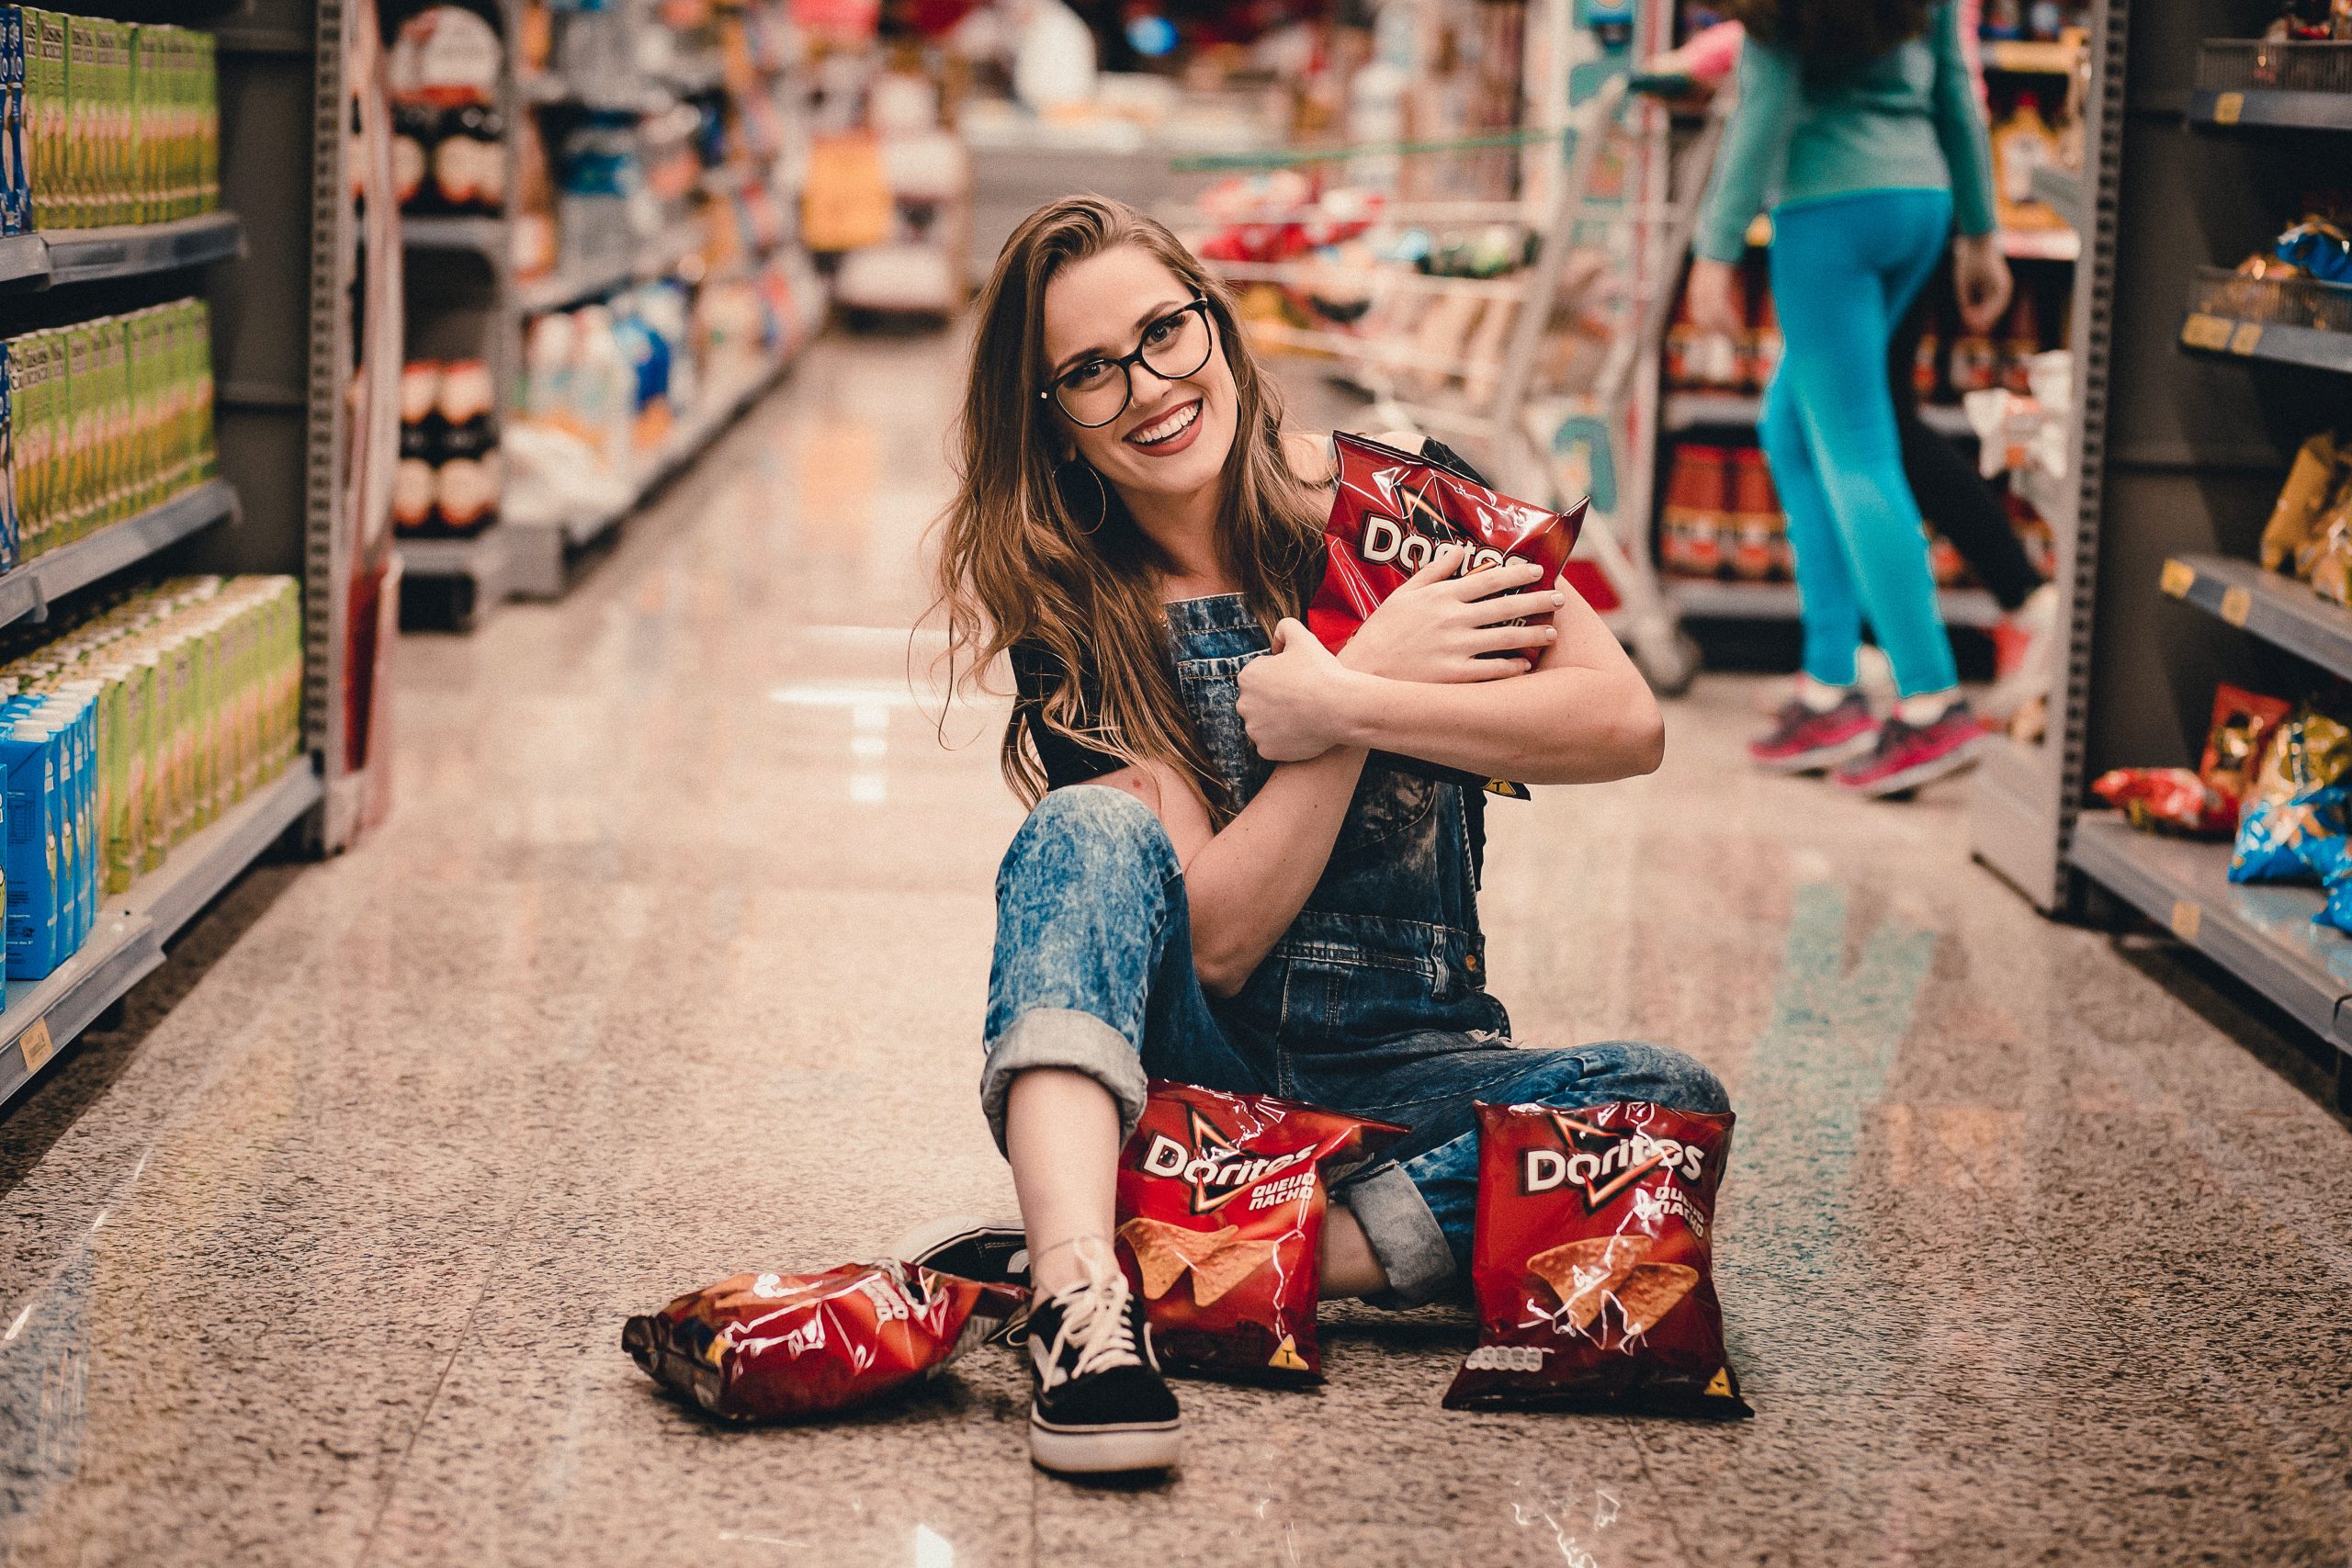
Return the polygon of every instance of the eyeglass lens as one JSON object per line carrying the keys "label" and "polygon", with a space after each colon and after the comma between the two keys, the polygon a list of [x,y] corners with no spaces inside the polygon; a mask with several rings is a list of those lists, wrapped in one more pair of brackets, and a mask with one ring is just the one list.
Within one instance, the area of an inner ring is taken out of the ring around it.
{"label": "eyeglass lens", "polygon": [[[1188,309],[1159,319],[1146,328],[1138,347],[1143,365],[1163,379],[1178,379],[1200,370],[1209,356],[1213,338],[1202,310]],[[1056,400],[1064,412],[1077,423],[1090,426],[1108,423],[1125,411],[1133,392],[1129,365],[1105,358],[1080,367],[1056,384]]]}

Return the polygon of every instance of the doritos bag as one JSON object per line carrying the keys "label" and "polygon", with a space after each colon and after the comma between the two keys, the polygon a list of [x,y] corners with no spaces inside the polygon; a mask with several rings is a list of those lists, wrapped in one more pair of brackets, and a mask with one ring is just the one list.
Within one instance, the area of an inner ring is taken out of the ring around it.
{"label": "doritos bag", "polygon": [[1319,1289],[1319,1246],[1330,1177],[1402,1134],[1406,1129],[1263,1095],[1227,1093],[1155,1079],[1142,1120],[1123,1151],[1116,1182],[1120,1258],[1142,1298],[1159,1354],[1170,1365],[1277,1380],[1318,1381],[1322,1373],[1315,1325]]}
{"label": "doritos bag", "polygon": [[1713,1416],[1748,1416],[1724,1350],[1721,1311],[1711,1280],[1713,1203],[1729,1150],[1734,1119],[1631,1100],[1570,1111],[1537,1105],[1477,1105],[1481,1143],[1473,1271],[1481,1337],[1443,1398],[1447,1407],[1634,1408]]}
{"label": "doritos bag", "polygon": [[655,1381],[714,1416],[742,1422],[786,1419],[845,1411],[931,1374],[1001,1325],[1023,1303],[1024,1292],[1006,1285],[983,1284],[904,1263],[847,1264],[819,1274],[744,1273],[680,1297],[656,1314],[628,1319],[622,1346]]}
{"label": "doritos bag", "polygon": [[2306,707],[2282,723],[2262,752],[2243,800],[2228,878],[2232,883],[2308,879],[2310,872],[2296,849],[2302,840],[2343,835],[2352,829],[2352,794],[2342,782],[2352,766],[2352,728]]}
{"label": "doritos bag", "polygon": [[1465,573],[1517,558],[1544,566],[1544,577],[1519,591],[1551,586],[1577,540],[1589,502],[1580,500],[1564,513],[1513,500],[1438,463],[1349,433],[1333,435],[1338,458],[1335,497],[1326,531],[1325,574],[1306,610],[1308,629],[1335,654],[1387,595],[1427,563],[1434,547],[1446,543],[1466,543]]}

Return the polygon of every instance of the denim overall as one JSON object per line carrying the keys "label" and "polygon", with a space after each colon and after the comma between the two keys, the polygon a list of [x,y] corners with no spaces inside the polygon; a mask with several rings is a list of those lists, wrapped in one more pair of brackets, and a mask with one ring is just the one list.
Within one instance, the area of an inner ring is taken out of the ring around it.
{"label": "denim overall", "polygon": [[[1408,1126],[1409,1134],[1339,1185],[1392,1282],[1387,1302],[1409,1305],[1459,1292],[1467,1279],[1478,1157],[1473,1102],[1541,1102],[1566,1108],[1640,1099],[1707,1112],[1726,1109],[1722,1089],[1703,1066],[1672,1049],[1624,1042],[1546,1050],[1512,1046],[1505,1009],[1484,989],[1485,959],[1476,905],[1479,825],[1464,787],[1368,761],[1323,875],[1290,927],[1233,998],[1208,998],[1194,975],[1182,871],[1159,818],[1128,794],[1102,786],[1065,786],[1042,799],[1008,850],[998,880],[999,920],[990,989],[981,1100],[1001,1145],[1004,1099],[1017,1073],[1044,1066],[1082,1071],[1105,1085],[1132,1129],[1151,1076],[1229,1090],[1273,1093]],[[1272,770],[1251,748],[1236,708],[1238,671],[1270,643],[1240,595],[1222,595],[1168,605],[1175,671],[1201,743],[1239,807],[1252,797]]]}

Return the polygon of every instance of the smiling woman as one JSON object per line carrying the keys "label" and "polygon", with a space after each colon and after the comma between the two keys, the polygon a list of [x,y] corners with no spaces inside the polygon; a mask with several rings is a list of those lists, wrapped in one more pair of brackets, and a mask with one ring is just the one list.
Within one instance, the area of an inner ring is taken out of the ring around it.
{"label": "smiling woman", "polygon": [[1042,1467],[1077,1472],[1159,1468],[1175,1462],[1179,1417],[1111,1243],[1116,1161],[1154,1075],[1229,1091],[1288,1095],[1411,1128],[1388,1156],[1338,1185],[1319,1258],[1323,1292],[1409,1304],[1460,1292],[1475,1211],[1476,1100],[1574,1106],[1629,1099],[1720,1111],[1722,1089],[1696,1062],[1663,1047],[1617,1042],[1561,1051],[1515,1048],[1503,1007],[1487,992],[1476,898],[1483,802],[1445,770],[1554,783],[1619,778],[1655,768],[1663,744],[1657,705],[1612,637],[1575,593],[1533,588],[1543,570],[1519,561],[1465,574],[1452,546],[1382,604],[1336,656],[1295,618],[1322,569],[1327,444],[1283,432],[1280,400],[1254,360],[1222,288],[1164,227],[1115,202],[1075,197],[1040,209],[1011,239],[983,295],[963,422],[961,488],[943,524],[937,566],[953,659],[969,679],[1007,655],[1019,689],[1002,751],[1006,777],[1033,811],[1003,861],[981,1089],[983,1108],[1012,1168],[1023,1231],[949,1220],[896,1254],[968,1274],[1023,1259],[1034,1287],[1032,1454]]}

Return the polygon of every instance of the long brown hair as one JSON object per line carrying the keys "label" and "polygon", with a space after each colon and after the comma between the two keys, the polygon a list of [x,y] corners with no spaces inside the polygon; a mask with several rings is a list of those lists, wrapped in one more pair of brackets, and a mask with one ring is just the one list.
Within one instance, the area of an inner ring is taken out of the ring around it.
{"label": "long brown hair", "polygon": [[1871,61],[1926,30],[1932,0],[1734,0],[1725,10],[1760,41],[1783,47],[1799,56],[1812,73],[1831,74]]}
{"label": "long brown hair", "polygon": [[[1152,576],[1166,562],[1110,488],[1081,475],[1067,487],[1057,477],[1059,437],[1042,399],[1044,296],[1061,268],[1124,243],[1141,246],[1205,301],[1238,393],[1235,438],[1224,469],[1217,536],[1227,570],[1263,622],[1299,613],[1298,574],[1321,536],[1320,509],[1283,459],[1280,392],[1262,373],[1238,329],[1230,296],[1164,225],[1112,198],[1079,195],[1052,201],[1031,214],[1007,242],[977,305],[978,326],[960,428],[959,491],[940,523],[934,610],[945,609],[950,681],[968,685],[1015,645],[1038,650],[1050,671],[1038,716],[1050,729],[1134,764],[1152,760],[1190,773],[1221,822],[1234,807],[1193,730],[1170,666],[1167,620]],[[1043,769],[1018,722],[1003,737],[1003,775],[1024,805],[1034,805],[1046,788]]]}

